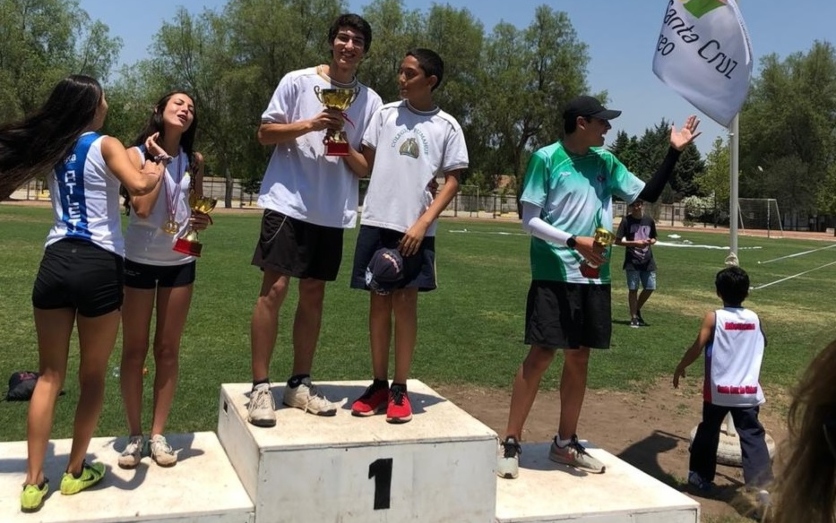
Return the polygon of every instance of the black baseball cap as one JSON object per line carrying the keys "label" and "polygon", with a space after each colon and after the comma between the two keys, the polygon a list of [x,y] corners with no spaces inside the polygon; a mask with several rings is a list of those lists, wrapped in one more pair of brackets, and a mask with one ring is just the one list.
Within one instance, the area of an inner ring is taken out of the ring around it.
{"label": "black baseball cap", "polygon": [[598,99],[590,96],[580,96],[569,101],[564,110],[564,120],[573,120],[578,117],[593,118],[608,120],[614,119],[621,115],[621,111],[608,109],[604,107]]}
{"label": "black baseball cap", "polygon": [[365,278],[366,284],[370,289],[378,294],[385,295],[390,294],[397,286],[403,275],[403,258],[396,249],[382,248],[376,251],[367,265]]}

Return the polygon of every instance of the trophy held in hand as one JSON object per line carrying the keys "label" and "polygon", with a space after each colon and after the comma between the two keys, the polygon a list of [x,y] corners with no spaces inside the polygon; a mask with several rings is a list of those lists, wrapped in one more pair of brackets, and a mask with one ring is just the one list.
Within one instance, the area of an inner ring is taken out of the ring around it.
{"label": "trophy held in hand", "polygon": [[[188,255],[198,257],[201,255],[202,245],[198,240],[198,232],[191,226],[185,236],[176,240],[173,250]],[[208,215],[215,207],[217,203],[217,199],[206,197],[198,197],[192,192],[189,197],[189,205],[193,213],[199,213]],[[212,223],[210,216],[210,223]]]}
{"label": "trophy held in hand", "polygon": [[[314,86],[314,91],[319,101],[328,109],[332,109],[340,111],[345,118],[345,112],[356,99],[359,92],[359,88],[329,88],[323,89],[318,86]],[[328,129],[323,140],[326,152],[326,156],[348,156],[349,152],[349,147],[345,131],[341,129]]]}
{"label": "trophy held in hand", "polygon": [[[595,244],[600,245],[604,250],[604,256],[606,256],[606,249],[613,244],[615,237],[613,233],[602,227],[598,227],[594,233],[594,240]],[[580,267],[580,271],[583,276],[587,278],[598,278],[600,274],[599,266],[584,259],[581,262]]]}

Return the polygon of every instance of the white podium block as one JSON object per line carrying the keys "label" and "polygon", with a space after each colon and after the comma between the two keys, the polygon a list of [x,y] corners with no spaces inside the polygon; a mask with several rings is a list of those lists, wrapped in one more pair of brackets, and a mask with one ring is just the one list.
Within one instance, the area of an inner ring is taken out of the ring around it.
{"label": "white podium block", "polygon": [[361,418],[350,416],[350,402],[362,394],[369,382],[338,382],[317,384],[330,400],[349,399],[334,417],[318,417],[281,404],[283,384],[272,387],[277,407],[277,426],[272,428],[254,427],[246,421],[250,384],[224,384],[221,388],[218,435],[234,467],[255,504],[256,523],[313,522],[365,523],[419,521],[423,523],[493,523],[495,514],[496,486],[495,474],[497,437],[495,432],[417,380],[409,380],[408,388],[414,414],[411,422],[397,425],[386,423],[384,414]]}
{"label": "white podium block", "polygon": [[607,466],[605,474],[592,474],[552,462],[548,457],[550,442],[522,445],[519,477],[513,480],[497,479],[496,523],[551,523],[555,522],[602,523],[699,523],[699,503],[603,450],[587,446],[589,453]]}
{"label": "white podium block", "polygon": [[125,445],[125,438],[94,438],[89,446],[87,460],[102,462],[107,466],[107,472],[101,483],[75,495],[65,496],[60,493],[60,484],[71,447],[71,439],[50,441],[44,474],[50,479],[50,491],[41,510],[31,514],[20,512],[20,495],[26,475],[27,450],[25,442],[0,443],[0,521],[4,523],[109,523],[114,522],[175,523],[253,523],[254,506],[228,460],[215,434],[201,433],[172,435],[167,439],[175,450],[180,450],[178,463],[173,467],[163,469],[147,458],[134,470],[120,469],[117,463],[119,452]]}

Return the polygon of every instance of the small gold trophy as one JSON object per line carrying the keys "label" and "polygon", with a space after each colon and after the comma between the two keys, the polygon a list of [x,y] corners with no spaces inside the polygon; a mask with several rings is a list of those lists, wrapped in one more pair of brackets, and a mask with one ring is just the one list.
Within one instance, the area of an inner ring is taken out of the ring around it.
{"label": "small gold trophy", "polygon": [[[314,86],[314,91],[319,101],[328,109],[336,109],[343,113],[347,110],[356,99],[360,91],[359,87],[355,88],[331,88],[323,89],[318,86]],[[344,130],[328,129],[323,140],[325,147],[327,156],[348,156],[349,152],[349,148],[346,134]]]}
{"label": "small gold trophy", "polygon": [[[594,242],[605,249],[611,245],[615,241],[615,236],[613,233],[602,227],[597,227],[594,233]],[[582,260],[580,266],[580,270],[583,276],[589,278],[598,278],[600,273],[599,266],[586,260]],[[603,255],[606,256],[606,250]]]}
{"label": "small gold trophy", "polygon": [[[198,257],[201,255],[202,245],[198,240],[198,234],[196,230],[190,227],[185,236],[176,240],[173,250],[188,255]],[[215,207],[217,203],[217,199],[206,197],[198,197],[192,192],[189,197],[189,205],[193,213],[209,214]]]}

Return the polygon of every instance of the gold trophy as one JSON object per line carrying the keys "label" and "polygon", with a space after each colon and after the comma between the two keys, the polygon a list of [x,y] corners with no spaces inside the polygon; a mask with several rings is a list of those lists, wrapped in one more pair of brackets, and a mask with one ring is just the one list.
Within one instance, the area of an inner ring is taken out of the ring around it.
{"label": "gold trophy", "polygon": [[[198,233],[191,226],[185,236],[176,240],[173,250],[188,255],[198,257],[201,255],[202,245],[198,240]],[[206,197],[198,197],[192,192],[189,197],[189,205],[193,213],[200,213],[208,215],[215,207],[217,203],[217,199]],[[212,222],[210,216],[210,224]]]}
{"label": "gold trophy", "polygon": [[[606,258],[606,248],[613,244],[615,239],[615,235],[604,227],[597,227],[593,236],[594,242],[605,249],[604,255]],[[584,277],[591,278],[598,278],[600,273],[599,266],[584,259],[581,262],[580,267],[580,271]]]}
{"label": "gold trophy", "polygon": [[[360,91],[359,87],[355,88],[329,88],[323,89],[318,86],[314,86],[314,91],[318,99],[326,108],[338,110],[343,114],[356,99]],[[348,156],[349,152],[349,148],[345,131],[341,129],[328,129],[323,140],[325,147],[327,156]]]}

